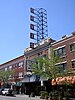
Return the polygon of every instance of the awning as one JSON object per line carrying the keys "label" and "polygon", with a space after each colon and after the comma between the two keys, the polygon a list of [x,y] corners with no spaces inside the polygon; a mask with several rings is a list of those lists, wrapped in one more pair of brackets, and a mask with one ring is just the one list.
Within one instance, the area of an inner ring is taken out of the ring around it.
{"label": "awning", "polygon": [[29,80],[29,78],[26,74],[25,78],[21,81],[19,82],[24,83],[25,83],[29,82],[30,79],[30,83],[31,82],[40,81],[45,81],[49,79],[42,77],[41,77],[37,75],[33,74],[30,78]]}
{"label": "awning", "polygon": [[26,74],[25,78],[21,81],[21,83],[25,83],[29,82],[30,79],[30,82],[35,82],[36,78],[36,76],[34,75],[31,76],[29,80],[29,78]]}
{"label": "awning", "polygon": [[21,86],[23,84],[20,82],[16,82],[15,86]]}
{"label": "awning", "polygon": [[75,84],[75,76],[67,76],[65,77],[59,77],[55,79],[52,79],[52,85],[56,85],[56,84],[60,85],[65,84]]}

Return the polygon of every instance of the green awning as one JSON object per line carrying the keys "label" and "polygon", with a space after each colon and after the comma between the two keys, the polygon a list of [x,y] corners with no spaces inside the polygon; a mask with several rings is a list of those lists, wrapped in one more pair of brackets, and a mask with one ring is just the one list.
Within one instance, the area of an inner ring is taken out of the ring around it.
{"label": "green awning", "polygon": [[20,82],[16,82],[15,86],[21,86],[23,84]]}

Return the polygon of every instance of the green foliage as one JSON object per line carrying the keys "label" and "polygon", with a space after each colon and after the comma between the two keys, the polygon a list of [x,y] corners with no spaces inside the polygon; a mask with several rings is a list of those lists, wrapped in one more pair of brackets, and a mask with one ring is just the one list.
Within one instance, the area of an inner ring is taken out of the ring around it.
{"label": "green foliage", "polygon": [[13,71],[11,70],[6,70],[8,71],[2,70],[0,70],[0,81],[2,81],[4,83],[8,83],[9,77],[9,76],[13,74]]}
{"label": "green foliage", "polygon": [[41,97],[39,98],[44,99],[48,98],[48,92],[46,91],[41,91],[40,94]]}
{"label": "green foliage", "polygon": [[60,74],[58,74],[59,72],[59,67],[55,65],[55,64],[59,62],[60,60],[58,56],[54,55],[54,51],[52,51],[50,56],[50,60],[48,57],[39,57],[35,59],[36,64],[35,62],[32,66],[32,68],[34,73],[38,75],[41,75],[42,76],[50,79],[55,78]]}
{"label": "green foliage", "polygon": [[[46,57],[42,57],[44,56],[36,58],[35,61],[35,62],[32,66],[33,71],[34,73],[43,77],[47,79],[55,79],[55,82],[57,77],[61,77],[74,76],[75,75],[75,71],[74,70],[70,68],[71,69],[66,68],[65,70],[61,70],[61,69],[58,64],[61,62],[62,62],[62,60],[59,56],[55,55],[53,49],[50,55],[50,58]],[[68,84],[68,82],[64,80],[63,83],[64,84]]]}

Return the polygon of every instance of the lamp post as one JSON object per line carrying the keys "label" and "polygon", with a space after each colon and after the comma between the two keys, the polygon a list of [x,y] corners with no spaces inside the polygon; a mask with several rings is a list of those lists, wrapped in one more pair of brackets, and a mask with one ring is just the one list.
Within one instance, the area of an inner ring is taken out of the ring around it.
{"label": "lamp post", "polygon": [[30,70],[27,71],[27,75],[29,78],[29,98],[30,96],[30,78],[32,75],[32,71]]}

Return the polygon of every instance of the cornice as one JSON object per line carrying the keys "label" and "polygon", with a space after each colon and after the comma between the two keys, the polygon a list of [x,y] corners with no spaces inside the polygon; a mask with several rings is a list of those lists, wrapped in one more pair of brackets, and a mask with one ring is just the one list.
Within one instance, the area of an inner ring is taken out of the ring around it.
{"label": "cornice", "polygon": [[49,48],[50,43],[47,42],[43,44],[38,46],[35,48],[29,51],[25,52],[24,53],[25,56],[32,55],[33,55],[42,51],[43,50],[45,50]]}

